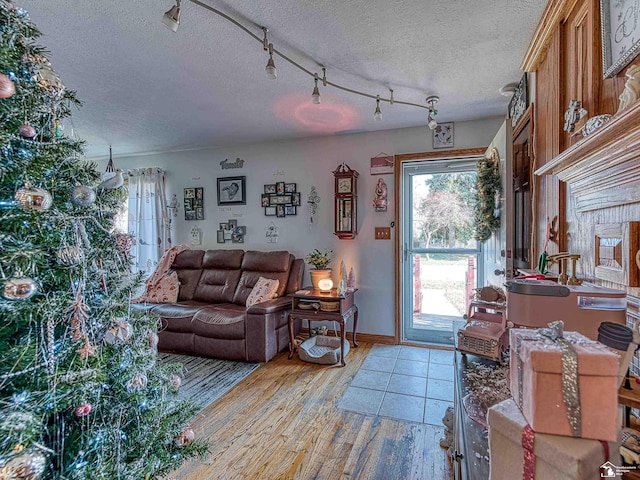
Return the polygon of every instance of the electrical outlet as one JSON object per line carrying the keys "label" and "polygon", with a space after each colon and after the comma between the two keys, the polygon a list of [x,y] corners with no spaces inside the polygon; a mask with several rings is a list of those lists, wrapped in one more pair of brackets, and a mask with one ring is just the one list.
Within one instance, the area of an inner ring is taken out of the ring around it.
{"label": "electrical outlet", "polygon": [[375,227],[375,239],[378,240],[390,240],[391,238],[391,228],[389,227]]}

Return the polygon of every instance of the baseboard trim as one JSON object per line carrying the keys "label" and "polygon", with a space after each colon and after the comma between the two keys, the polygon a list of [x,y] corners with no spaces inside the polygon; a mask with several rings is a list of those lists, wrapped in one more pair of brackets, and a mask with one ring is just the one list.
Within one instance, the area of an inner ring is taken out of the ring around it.
{"label": "baseboard trim", "polygon": [[[372,343],[394,345],[395,343],[395,336],[390,336],[374,334],[360,333],[358,332],[356,336],[358,341],[362,341],[368,343]],[[328,335],[334,336],[339,336],[339,332],[333,330],[329,330]],[[301,333],[305,336],[309,334],[309,329],[305,327],[301,329]],[[349,341],[353,339],[352,332],[346,332],[346,337]]]}

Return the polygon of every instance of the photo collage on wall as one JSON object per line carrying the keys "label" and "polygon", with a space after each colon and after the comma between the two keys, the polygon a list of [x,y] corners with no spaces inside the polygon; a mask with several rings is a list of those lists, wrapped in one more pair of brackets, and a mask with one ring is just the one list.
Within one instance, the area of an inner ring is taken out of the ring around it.
{"label": "photo collage on wall", "polygon": [[193,188],[184,188],[184,198],[185,220],[204,220],[203,195],[203,187],[195,187]]}
{"label": "photo collage on wall", "polygon": [[286,216],[297,215],[297,209],[301,204],[301,199],[300,192],[297,192],[297,183],[276,182],[278,183],[264,185],[264,192],[261,196],[261,206],[264,207],[265,216],[286,217]]}

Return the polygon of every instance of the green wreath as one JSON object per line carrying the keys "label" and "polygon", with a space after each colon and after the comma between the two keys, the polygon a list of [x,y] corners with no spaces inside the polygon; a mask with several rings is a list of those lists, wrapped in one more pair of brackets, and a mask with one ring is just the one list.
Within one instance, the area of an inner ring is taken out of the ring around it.
{"label": "green wreath", "polygon": [[476,202],[474,210],[475,236],[476,240],[483,242],[489,239],[494,231],[499,230],[500,226],[500,216],[495,216],[496,206],[496,196],[501,195],[500,164],[499,157],[497,149],[493,148],[490,157],[486,156],[478,160],[477,165],[476,196]]}

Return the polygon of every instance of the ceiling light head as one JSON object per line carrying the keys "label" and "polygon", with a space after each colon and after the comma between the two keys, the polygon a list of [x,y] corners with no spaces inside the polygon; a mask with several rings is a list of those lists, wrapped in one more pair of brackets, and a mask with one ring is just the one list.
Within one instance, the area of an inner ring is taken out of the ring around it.
{"label": "ceiling light head", "polygon": [[426,98],[426,102],[428,106],[430,112],[437,115],[437,111],[435,107],[439,100],[439,96],[431,95],[433,96],[429,96]]}
{"label": "ceiling light head", "polygon": [[176,5],[172,6],[164,15],[163,18],[162,23],[173,32],[177,31],[180,24],[180,14],[181,10],[180,5],[181,0],[176,0]]}
{"label": "ceiling light head", "polygon": [[273,45],[270,43],[268,47],[269,53],[269,59],[265,68],[265,71],[267,78],[272,79],[277,79],[277,69],[274,62],[273,57]]}
{"label": "ceiling light head", "polygon": [[320,93],[318,87],[318,76],[316,73],[315,76],[314,80],[315,84],[312,95],[312,103],[316,104],[320,104],[321,102]]}
{"label": "ceiling light head", "polygon": [[438,125],[438,124],[434,117],[430,114],[429,113],[428,120],[428,126],[430,130],[434,130]]}
{"label": "ceiling light head", "polygon": [[324,87],[328,86],[327,85],[326,69],[327,68],[323,66],[322,69],[323,75],[322,82]]}
{"label": "ceiling light head", "polygon": [[267,39],[268,28],[266,27],[262,27],[263,32],[264,34],[262,44],[263,42],[263,48],[266,52],[268,50],[269,46],[268,37]]}
{"label": "ceiling light head", "polygon": [[394,93],[393,89],[390,89],[390,98],[389,102],[391,106],[392,105],[394,104]]}
{"label": "ceiling light head", "polygon": [[499,93],[503,96],[507,97],[511,97],[515,92],[517,88],[518,84],[516,83],[510,83],[505,85],[499,89]]}
{"label": "ceiling light head", "polygon": [[374,120],[379,121],[383,120],[382,119],[382,113],[380,109],[380,101],[379,96],[377,96],[376,101],[376,108],[374,114]]}

